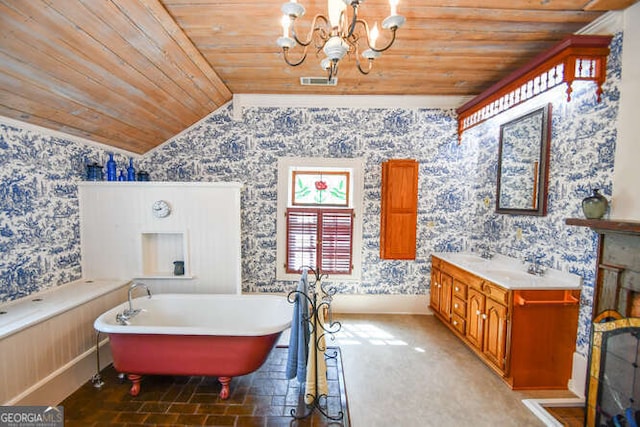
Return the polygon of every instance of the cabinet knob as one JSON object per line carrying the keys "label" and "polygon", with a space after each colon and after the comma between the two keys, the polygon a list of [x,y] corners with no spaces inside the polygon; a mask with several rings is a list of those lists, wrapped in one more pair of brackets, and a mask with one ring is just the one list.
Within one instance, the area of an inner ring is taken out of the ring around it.
{"label": "cabinet knob", "polygon": [[482,318],[485,319],[487,319],[487,315],[486,314],[482,314]]}
{"label": "cabinet knob", "polygon": [[457,292],[461,291],[460,290],[460,289],[457,285],[455,288],[456,293]]}
{"label": "cabinet knob", "polygon": [[476,311],[476,315],[479,315],[477,316],[481,315],[481,311],[479,310],[478,310]]}
{"label": "cabinet knob", "polygon": [[457,326],[458,324],[458,322],[454,320],[453,323],[454,326]]}
{"label": "cabinet knob", "polygon": [[455,303],[454,306],[454,308],[459,308],[459,304],[457,303]]}

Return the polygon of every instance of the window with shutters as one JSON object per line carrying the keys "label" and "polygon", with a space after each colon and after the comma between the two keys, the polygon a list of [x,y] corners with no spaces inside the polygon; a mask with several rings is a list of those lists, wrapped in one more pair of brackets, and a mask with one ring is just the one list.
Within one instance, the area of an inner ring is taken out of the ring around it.
{"label": "window with shutters", "polygon": [[333,276],[338,280],[359,280],[361,268],[362,214],[362,194],[363,190],[362,161],[358,159],[331,159],[283,158],[279,161],[278,187],[277,260],[278,266],[276,274],[278,279],[297,279],[303,267],[319,268],[321,272]]}
{"label": "window with shutters", "polygon": [[352,268],[352,261],[353,209],[312,209],[288,208],[287,213],[286,272],[291,273],[299,273],[303,267],[319,268],[322,273],[329,274],[351,274]]}

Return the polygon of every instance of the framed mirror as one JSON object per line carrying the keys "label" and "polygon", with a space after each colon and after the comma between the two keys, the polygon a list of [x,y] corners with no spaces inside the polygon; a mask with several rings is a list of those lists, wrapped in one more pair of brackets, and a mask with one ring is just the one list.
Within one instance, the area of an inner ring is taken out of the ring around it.
{"label": "framed mirror", "polygon": [[498,159],[496,206],[496,213],[546,216],[549,151],[550,147],[551,103],[543,107],[530,112],[500,126],[500,133]]}

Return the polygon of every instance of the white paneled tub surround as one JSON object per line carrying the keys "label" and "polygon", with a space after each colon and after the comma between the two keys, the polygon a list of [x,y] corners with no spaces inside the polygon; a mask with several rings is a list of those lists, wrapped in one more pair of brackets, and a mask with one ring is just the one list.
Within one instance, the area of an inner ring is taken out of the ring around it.
{"label": "white paneled tub surround", "polygon": [[[96,370],[96,332],[93,327],[94,320],[106,310],[126,301],[129,280],[88,280],[82,279],[0,305],[0,340],[0,405],[56,405],[92,377]],[[100,361],[102,368],[111,362],[106,337],[101,337]]]}
{"label": "white paneled tub surround", "polygon": [[[83,277],[97,279],[137,279],[149,285],[154,293],[241,293],[241,183],[232,182],[84,182],[79,184],[80,226]],[[169,205],[170,213],[165,216],[156,215],[153,208],[157,201],[164,201]],[[184,275],[174,275],[174,264],[177,260],[184,262]]]}

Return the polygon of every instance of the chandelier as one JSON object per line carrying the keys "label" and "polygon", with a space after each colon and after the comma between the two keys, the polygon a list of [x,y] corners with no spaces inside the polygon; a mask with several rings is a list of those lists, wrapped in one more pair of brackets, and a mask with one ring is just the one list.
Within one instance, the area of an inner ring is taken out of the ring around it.
{"label": "chandelier", "polygon": [[[327,72],[330,82],[337,74],[339,61],[347,54],[354,54],[358,70],[365,75],[371,71],[374,60],[393,45],[396,37],[396,30],[405,23],[405,18],[397,14],[397,8],[398,0],[389,0],[391,14],[382,21],[382,28],[390,32],[390,37],[388,42],[383,48],[376,45],[379,34],[377,23],[370,29],[366,21],[358,18],[358,9],[365,0],[328,0],[328,17],[321,14],[315,15],[311,23],[311,28],[304,39],[299,38],[294,28],[295,20],[303,16],[305,12],[305,8],[294,0],[283,4],[281,8],[283,15],[281,23],[283,32],[282,36],[277,39],[277,44],[282,48],[284,61],[291,66],[297,66],[303,63],[307,56],[307,51],[310,46],[316,50],[316,55],[322,50],[326,56],[320,63],[321,68]],[[297,45],[303,46],[303,50],[299,59],[291,60],[288,52]],[[363,66],[360,59],[360,55],[366,59],[367,64]],[[347,11],[348,5],[352,8],[350,20]],[[360,54],[361,49],[366,46],[365,50]]]}

